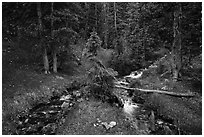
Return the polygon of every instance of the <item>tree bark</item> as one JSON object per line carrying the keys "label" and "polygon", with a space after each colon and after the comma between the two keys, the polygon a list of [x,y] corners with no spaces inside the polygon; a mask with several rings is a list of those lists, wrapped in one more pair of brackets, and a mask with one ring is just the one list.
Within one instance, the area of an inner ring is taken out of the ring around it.
{"label": "tree bark", "polygon": [[44,64],[45,74],[49,74],[50,73],[49,70],[49,62],[47,54],[47,50],[45,46],[44,47],[44,51],[43,58]]}
{"label": "tree bark", "polygon": [[108,39],[108,30],[107,26],[108,28],[107,21],[107,11],[106,13],[107,9],[107,4],[105,1],[103,4],[103,12],[102,12],[104,20],[103,24],[103,28],[104,42],[104,48],[107,48],[108,43],[107,45]]}
{"label": "tree bark", "polygon": [[50,73],[49,72],[49,63],[48,59],[46,46],[43,46],[42,29],[43,31],[42,24],[42,16],[41,7],[41,3],[39,3],[41,2],[37,3],[37,8],[38,22],[39,35],[40,41],[39,46],[42,47],[43,51],[43,61],[45,73],[46,74]]}
{"label": "tree bark", "polygon": [[119,88],[127,90],[139,91],[149,93],[155,93],[164,94],[172,96],[181,97],[194,97],[195,95],[191,93],[187,94],[188,93],[178,93],[172,92],[161,90],[155,90],[145,89],[135,88],[131,88],[124,86],[116,85],[113,87],[118,88]]}
{"label": "tree bark", "polygon": [[[53,54],[53,72],[56,73],[57,73],[57,58],[56,54],[57,54],[56,50],[57,50],[56,46],[53,42],[52,48]],[[53,8],[54,4],[52,1],[51,6],[51,33],[52,43],[54,39],[54,27],[53,29],[54,18],[53,13],[54,9]]]}
{"label": "tree bark", "polygon": [[88,24],[88,19],[89,9],[90,11],[89,6],[87,2],[85,2],[85,8],[86,12],[85,17],[85,28],[84,32],[85,30],[85,36],[84,34],[85,41],[88,37],[88,29],[89,31]]}
{"label": "tree bark", "polygon": [[98,21],[97,14],[97,3],[95,3],[95,20],[96,18],[95,23],[95,27],[97,32],[97,24],[98,26],[97,19]]}
{"label": "tree bark", "polygon": [[117,35],[117,15],[116,2],[114,2],[114,20],[115,32],[116,37]]}
{"label": "tree bark", "polygon": [[175,5],[174,14],[173,30],[174,34],[174,39],[172,49],[172,61],[173,59],[172,70],[173,80],[176,81],[177,81],[181,67],[181,33],[180,26],[181,28],[180,24],[181,20],[180,18],[182,13],[181,9],[181,5],[180,4],[178,5],[179,4]]}
{"label": "tree bark", "polygon": [[115,5],[113,5],[114,7],[114,21],[115,35],[115,43],[114,47],[118,54],[119,56],[121,52],[120,38],[118,37],[117,26],[117,7],[116,2],[112,3]]}
{"label": "tree bark", "polygon": [[56,51],[54,51],[53,54],[53,72],[56,73],[57,73],[57,58]]}

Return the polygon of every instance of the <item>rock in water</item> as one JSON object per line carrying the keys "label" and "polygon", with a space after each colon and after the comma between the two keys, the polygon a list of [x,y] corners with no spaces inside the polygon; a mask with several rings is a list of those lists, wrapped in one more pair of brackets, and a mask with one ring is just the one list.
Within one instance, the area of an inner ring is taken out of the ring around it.
{"label": "rock in water", "polygon": [[117,123],[115,121],[111,121],[109,124],[109,127],[114,128],[112,127],[116,126]]}
{"label": "rock in water", "polygon": [[111,127],[109,127],[107,122],[103,122],[101,123],[106,129],[107,130]]}
{"label": "rock in water", "polygon": [[60,99],[62,101],[69,101],[69,98],[70,100],[72,96],[70,95],[65,95],[67,96],[63,95]]}
{"label": "rock in water", "polygon": [[61,106],[62,109],[64,110],[70,107],[70,103],[64,102]]}

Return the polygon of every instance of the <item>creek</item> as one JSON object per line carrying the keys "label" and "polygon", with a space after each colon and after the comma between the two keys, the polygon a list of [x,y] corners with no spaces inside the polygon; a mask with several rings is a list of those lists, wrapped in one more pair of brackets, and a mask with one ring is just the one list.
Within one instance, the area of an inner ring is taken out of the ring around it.
{"label": "creek", "polygon": [[15,134],[24,135],[44,135],[42,134],[49,135],[55,135],[57,130],[58,126],[63,123],[67,113],[70,111],[81,98],[81,94],[78,90],[74,90],[71,92],[65,92],[67,93],[60,96],[54,96],[50,98],[49,102],[37,104],[36,106],[29,110],[28,114],[24,116],[20,116],[18,119],[17,133]]}
{"label": "creek", "polygon": [[[21,135],[53,135],[57,134],[57,128],[62,124],[65,122],[66,115],[73,109],[75,105],[83,100],[82,93],[78,90],[75,88],[76,89],[68,90],[61,95],[59,96],[54,96],[50,98],[49,102],[37,104],[36,106],[29,110],[28,114],[24,116],[20,116],[18,119],[18,123],[17,130],[16,134]],[[158,115],[157,115],[156,111],[154,111],[150,108],[146,107],[143,105],[145,101],[141,99],[140,100],[136,99],[137,100],[133,100],[133,103],[138,103],[142,106],[137,109],[136,117],[135,117],[140,125],[141,128],[144,128],[144,130],[149,130],[148,134],[160,135],[161,134],[174,134],[174,135],[178,134],[182,134],[182,131],[174,124],[174,120],[172,119],[167,119]],[[152,119],[150,118],[152,115],[153,111],[154,115]],[[146,125],[144,124],[147,123]]]}

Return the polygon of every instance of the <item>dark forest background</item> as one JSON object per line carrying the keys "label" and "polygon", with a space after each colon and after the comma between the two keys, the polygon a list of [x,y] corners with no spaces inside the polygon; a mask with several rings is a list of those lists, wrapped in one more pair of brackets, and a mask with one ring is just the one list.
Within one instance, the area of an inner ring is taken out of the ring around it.
{"label": "dark forest background", "polygon": [[[44,64],[46,68],[46,61],[53,60],[58,57],[58,61],[66,60],[65,57],[60,58],[65,51],[69,54],[73,53],[81,60],[79,53],[77,55],[76,51],[83,50],[88,40],[91,36],[91,32],[95,31],[100,39],[101,41],[100,46],[105,49],[111,49],[114,55],[110,65],[122,75],[128,74],[132,70],[136,70],[140,68],[144,68],[148,66],[160,56],[172,51],[174,47],[178,47],[178,52],[174,53],[180,55],[182,67],[188,66],[189,68],[192,59],[202,53],[202,27],[201,12],[202,8],[201,3],[117,3],[102,3],[98,2],[92,3],[87,2],[83,3],[62,3],[58,2],[54,3],[44,3],[2,3],[3,16],[2,21],[3,37],[3,41],[16,43],[15,49],[23,50],[28,55],[23,55],[27,60],[30,56],[35,62],[44,56]],[[175,27],[175,19],[178,23],[178,28]],[[57,72],[55,65],[53,71]],[[175,38],[175,33],[180,33]],[[174,18],[178,15],[178,20]]]}

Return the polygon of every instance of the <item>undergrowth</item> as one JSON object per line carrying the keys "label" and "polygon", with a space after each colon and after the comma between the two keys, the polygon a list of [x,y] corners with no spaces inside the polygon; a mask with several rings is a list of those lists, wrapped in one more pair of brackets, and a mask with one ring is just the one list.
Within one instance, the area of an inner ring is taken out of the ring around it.
{"label": "undergrowth", "polygon": [[[26,116],[31,108],[35,107],[37,104],[44,103],[48,103],[53,96],[61,96],[66,89],[71,89],[71,86],[77,85],[72,83],[70,84],[64,85],[62,86],[58,85],[54,85],[51,87],[46,86],[42,85],[39,89],[30,89],[22,88],[17,91],[14,96],[13,99],[5,99],[5,101],[3,103],[2,120],[3,128],[2,130],[3,134],[15,134],[17,129],[16,130],[16,125],[17,125],[19,120],[17,119],[21,116]],[[27,90],[26,92],[24,91]]]}
{"label": "undergrowth", "polygon": [[96,98],[105,102],[109,102],[110,100],[114,100],[113,98],[115,97],[113,93],[113,81],[117,75],[117,72],[110,68],[106,68],[103,64],[101,60],[96,57],[90,57],[89,59],[92,63],[93,61],[92,67],[89,69],[88,74],[88,78],[90,90],[90,95]]}

